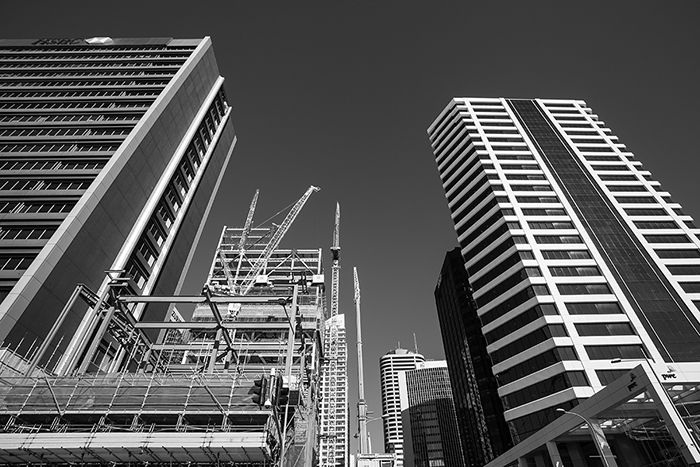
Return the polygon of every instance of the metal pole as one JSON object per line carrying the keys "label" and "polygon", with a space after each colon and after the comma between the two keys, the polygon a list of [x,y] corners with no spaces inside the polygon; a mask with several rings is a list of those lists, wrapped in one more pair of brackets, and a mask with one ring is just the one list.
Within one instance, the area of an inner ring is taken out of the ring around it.
{"label": "metal pole", "polygon": [[115,310],[115,306],[111,306],[103,316],[103,320],[88,349],[78,369],[79,374],[85,373],[107,330],[110,322],[114,314]]}
{"label": "metal pole", "polygon": [[[294,284],[291,310],[289,314],[289,320],[290,328],[288,332],[288,337],[285,367],[285,374],[291,391],[291,377],[293,357],[293,353],[295,341],[295,325],[298,297],[299,284]],[[285,408],[285,413],[283,423],[282,422],[283,428],[280,453],[279,467],[282,467],[284,462],[286,445],[286,435],[288,420],[289,399],[288,398]],[[284,384],[284,379],[281,383]]]}
{"label": "metal pole", "polygon": [[39,348],[32,360],[25,374],[27,376],[31,376],[31,375],[43,357],[50,344],[53,340],[69,311],[71,309],[82,289],[83,285],[81,284],[75,288],[68,301],[62,310],[57,319],[52,326],[51,329]]}

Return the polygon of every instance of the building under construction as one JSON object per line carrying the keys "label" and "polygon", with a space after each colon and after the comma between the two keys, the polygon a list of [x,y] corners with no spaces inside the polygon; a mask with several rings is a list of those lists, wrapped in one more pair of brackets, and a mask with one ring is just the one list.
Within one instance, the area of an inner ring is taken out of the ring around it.
{"label": "building under construction", "polygon": [[[257,192],[243,228],[224,227],[207,282],[199,296],[163,296],[136,294],[133,279],[123,271],[110,271],[108,285],[95,293],[79,284],[45,341],[25,358],[4,349],[0,396],[0,463],[44,464],[157,463],[200,465],[305,466],[317,463],[319,381],[323,349],[324,309],[324,284],[320,249],[297,250],[279,249],[280,241],[316,187],[312,187],[294,204],[279,225],[252,228]],[[53,355],[66,315],[83,309],[87,324],[69,353]]]}

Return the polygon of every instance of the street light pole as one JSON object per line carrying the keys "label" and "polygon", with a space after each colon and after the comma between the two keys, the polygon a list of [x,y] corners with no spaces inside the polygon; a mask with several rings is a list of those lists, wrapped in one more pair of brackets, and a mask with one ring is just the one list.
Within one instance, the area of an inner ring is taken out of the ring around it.
{"label": "street light pole", "polygon": [[605,447],[593,427],[593,423],[587,418],[580,414],[573,412],[568,411],[561,408],[557,408],[556,412],[564,413],[565,414],[574,415],[580,418],[585,422],[587,426],[602,460],[605,467],[611,467],[606,456],[605,451],[610,449]]}

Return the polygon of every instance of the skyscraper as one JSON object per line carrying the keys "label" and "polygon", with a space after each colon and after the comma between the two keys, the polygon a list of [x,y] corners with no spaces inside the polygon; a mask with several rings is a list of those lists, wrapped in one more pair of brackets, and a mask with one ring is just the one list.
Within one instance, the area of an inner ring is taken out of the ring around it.
{"label": "skyscraper", "polygon": [[[180,289],[215,194],[220,183],[236,140],[228,105],[210,39],[185,40],[168,38],[118,39],[99,37],[86,39],[0,40],[0,239],[0,341],[25,356],[34,344],[42,341],[78,282],[97,290],[106,287],[105,270],[125,269],[132,279],[131,289],[139,293],[171,294]],[[82,312],[70,312],[65,320],[58,354],[62,353],[78,328],[85,330],[91,323],[81,322]],[[144,313],[165,316],[167,309],[150,305]]]}
{"label": "skyscraper", "polygon": [[447,467],[462,467],[466,465],[463,455],[447,365],[447,361],[430,361],[418,363],[416,369],[399,372],[399,382],[404,440],[404,465],[418,467],[442,466]]}
{"label": "skyscraper", "polygon": [[582,100],[458,98],[452,100],[428,130],[459,241],[491,362],[514,441],[519,442],[559,416],[555,408],[569,410],[644,359],[656,365],[670,365],[679,373],[696,367],[700,358],[700,244],[692,220]]}
{"label": "skyscraper", "polygon": [[403,467],[403,435],[401,415],[401,405],[399,383],[399,371],[414,370],[418,363],[425,360],[422,355],[402,348],[398,348],[380,357],[380,375],[382,395],[382,411],[385,451],[396,455],[396,467]]}
{"label": "skyscraper", "polygon": [[482,333],[476,305],[472,298],[468,277],[459,247],[447,252],[435,290],[436,305],[449,373],[465,464],[476,467],[482,465],[503,452],[512,445],[508,428],[503,415],[503,407],[497,391],[498,385],[491,369],[491,361],[487,352],[487,345]]}

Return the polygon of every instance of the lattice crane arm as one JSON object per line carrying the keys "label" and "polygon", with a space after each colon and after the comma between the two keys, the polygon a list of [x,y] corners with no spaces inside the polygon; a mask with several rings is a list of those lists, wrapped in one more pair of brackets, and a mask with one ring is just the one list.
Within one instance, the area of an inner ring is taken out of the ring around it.
{"label": "lattice crane arm", "polygon": [[275,231],[255,264],[241,282],[240,289],[240,295],[246,295],[254,285],[256,278],[262,270],[274,251],[279,245],[282,239],[290,227],[313,192],[321,189],[312,185],[307,190],[302,196],[294,205],[290,210],[286,217]]}

